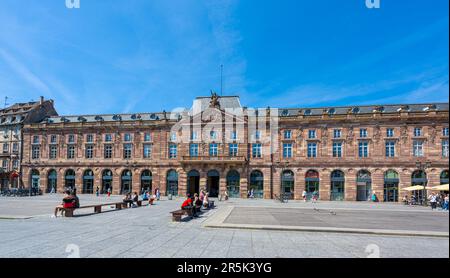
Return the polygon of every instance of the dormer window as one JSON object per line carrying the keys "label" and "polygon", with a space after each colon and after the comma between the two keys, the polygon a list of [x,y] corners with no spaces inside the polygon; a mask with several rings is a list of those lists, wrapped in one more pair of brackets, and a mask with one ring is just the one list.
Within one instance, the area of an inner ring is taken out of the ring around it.
{"label": "dormer window", "polygon": [[123,118],[119,115],[114,115],[113,118],[113,120],[117,121],[121,121],[122,119]]}
{"label": "dormer window", "polygon": [[354,107],[353,109],[352,107],[352,112],[353,114],[357,114],[360,113],[360,108],[358,107]]}
{"label": "dormer window", "polygon": [[311,113],[312,113],[310,109],[308,109],[304,111],[304,115],[307,116],[311,115]]}
{"label": "dormer window", "polygon": [[328,114],[330,115],[334,115],[336,112],[335,108],[332,108],[328,110]]}
{"label": "dormer window", "polygon": [[87,119],[81,116],[79,118],[78,116],[78,121],[81,122],[87,122]]}
{"label": "dormer window", "polygon": [[286,109],[285,108],[282,112],[282,116],[286,116],[284,117],[289,116],[289,111]]}
{"label": "dormer window", "polygon": [[101,116],[96,116],[95,119],[97,121],[104,121],[104,118]]}

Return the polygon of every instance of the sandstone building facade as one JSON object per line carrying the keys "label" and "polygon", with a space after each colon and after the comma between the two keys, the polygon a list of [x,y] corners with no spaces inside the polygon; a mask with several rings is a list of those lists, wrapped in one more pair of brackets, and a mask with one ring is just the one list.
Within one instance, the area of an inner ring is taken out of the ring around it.
{"label": "sandstone building facade", "polygon": [[[350,200],[366,201],[374,191],[380,201],[397,202],[408,192],[403,189],[415,184],[431,186],[448,183],[448,126],[449,116],[448,103],[284,109],[265,108],[253,109],[241,106],[238,96],[219,97],[213,93],[213,97],[198,97],[191,109],[158,113],[49,117],[38,123],[26,124],[23,130],[24,145],[22,167],[22,179],[25,187],[40,187],[44,192],[76,187],[79,193],[92,194],[98,189],[104,193],[110,188],[114,194],[136,191],[160,189],[161,193],[184,196],[205,187],[213,197],[227,191],[231,197],[247,198],[250,191],[257,198],[276,198],[282,194],[294,199],[301,199],[303,190],[307,191],[309,199],[314,193],[322,200]],[[423,192],[411,192],[419,196]]]}

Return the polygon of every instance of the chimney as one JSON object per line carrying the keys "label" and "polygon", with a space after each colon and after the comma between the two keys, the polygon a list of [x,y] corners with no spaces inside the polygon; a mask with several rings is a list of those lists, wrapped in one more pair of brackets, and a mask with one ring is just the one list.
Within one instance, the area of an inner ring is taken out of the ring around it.
{"label": "chimney", "polygon": [[40,104],[42,105],[44,101],[44,97],[42,96],[40,96]]}

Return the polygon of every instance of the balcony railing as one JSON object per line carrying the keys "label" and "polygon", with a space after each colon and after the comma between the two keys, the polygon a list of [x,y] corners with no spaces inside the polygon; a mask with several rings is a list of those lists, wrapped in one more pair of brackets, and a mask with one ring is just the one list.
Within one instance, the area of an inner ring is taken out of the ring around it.
{"label": "balcony railing", "polygon": [[244,156],[182,156],[182,162],[209,162],[238,162],[242,163],[246,162],[246,157]]}

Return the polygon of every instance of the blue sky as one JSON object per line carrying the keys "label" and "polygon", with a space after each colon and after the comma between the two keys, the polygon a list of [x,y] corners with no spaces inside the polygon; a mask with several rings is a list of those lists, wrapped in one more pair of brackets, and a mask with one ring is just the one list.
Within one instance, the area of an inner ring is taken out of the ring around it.
{"label": "blue sky", "polygon": [[280,0],[274,1],[238,0],[81,0],[81,9],[66,9],[65,0],[0,0],[0,101],[3,108],[4,97],[9,96],[9,103],[36,100],[41,96],[54,99],[59,114],[74,114],[152,112],[190,106],[194,97],[208,95],[211,88],[220,92],[220,65],[224,64],[224,95],[240,95],[242,104],[251,107],[307,107],[365,104],[448,102],[449,78],[448,0],[381,0],[381,9],[366,9],[365,0]]}

